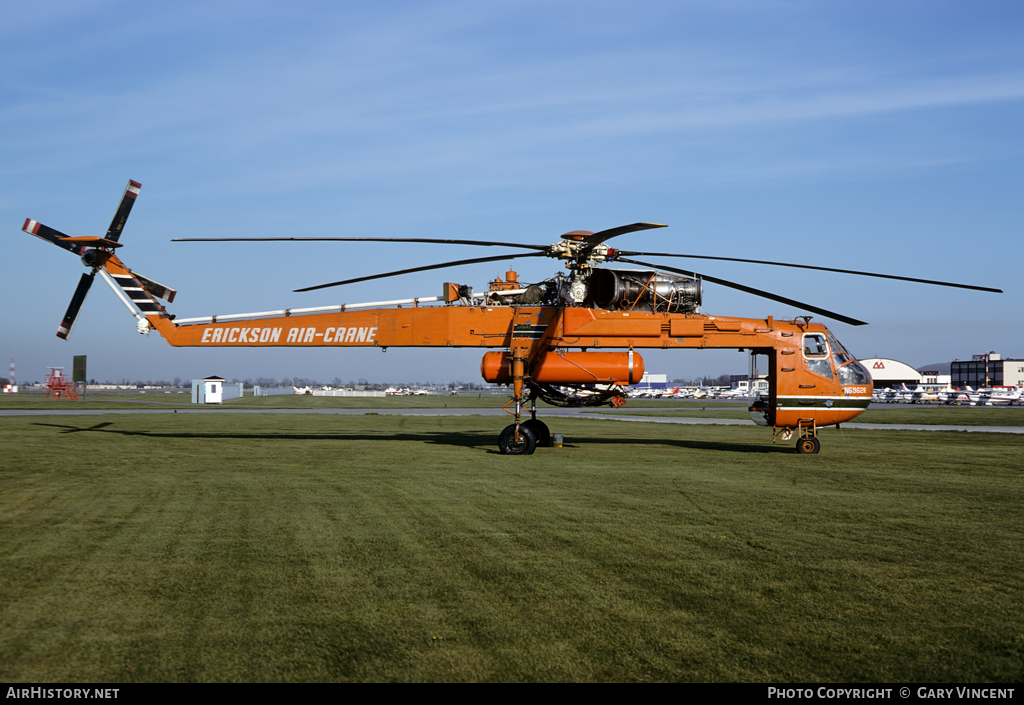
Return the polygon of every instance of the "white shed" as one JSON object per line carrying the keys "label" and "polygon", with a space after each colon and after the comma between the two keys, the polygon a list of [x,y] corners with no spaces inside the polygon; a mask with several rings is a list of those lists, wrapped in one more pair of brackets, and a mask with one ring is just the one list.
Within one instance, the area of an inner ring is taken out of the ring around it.
{"label": "white shed", "polygon": [[223,400],[223,394],[225,379],[217,376],[211,376],[200,380],[192,380],[192,403],[197,404],[221,404]]}

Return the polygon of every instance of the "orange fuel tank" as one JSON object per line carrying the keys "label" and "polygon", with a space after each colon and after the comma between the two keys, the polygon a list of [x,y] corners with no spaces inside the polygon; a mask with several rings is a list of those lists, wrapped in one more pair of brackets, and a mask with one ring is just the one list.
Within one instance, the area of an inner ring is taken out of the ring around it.
{"label": "orange fuel tank", "polygon": [[[606,384],[611,383],[623,385],[639,383],[644,373],[644,363],[639,353],[630,352],[549,352],[542,354],[528,374],[532,380],[539,383],[562,384]],[[511,354],[507,352],[487,352],[483,358],[481,368],[482,377],[489,383],[507,384],[512,382],[511,371]]]}

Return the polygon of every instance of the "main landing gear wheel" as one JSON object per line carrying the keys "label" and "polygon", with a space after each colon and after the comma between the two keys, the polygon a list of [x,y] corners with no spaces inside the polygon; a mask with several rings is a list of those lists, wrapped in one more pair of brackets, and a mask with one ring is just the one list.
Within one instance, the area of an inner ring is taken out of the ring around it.
{"label": "main landing gear wheel", "polygon": [[503,430],[499,437],[499,447],[501,454],[522,455],[529,455],[533,453],[537,444],[536,438],[532,430],[525,423],[519,425],[519,439],[518,444],[515,440],[515,424],[510,425]]}
{"label": "main landing gear wheel", "polygon": [[796,448],[797,453],[802,454],[817,454],[820,449],[820,442],[817,437],[805,437],[798,440]]}
{"label": "main landing gear wheel", "polygon": [[551,433],[545,423],[537,419],[529,419],[521,424],[521,427],[525,426],[530,429],[535,437],[537,447],[551,447]]}

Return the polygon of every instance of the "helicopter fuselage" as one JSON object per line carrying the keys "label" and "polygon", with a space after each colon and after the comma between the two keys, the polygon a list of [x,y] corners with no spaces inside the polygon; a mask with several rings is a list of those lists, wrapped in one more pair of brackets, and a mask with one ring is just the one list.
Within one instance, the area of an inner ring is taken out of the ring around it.
{"label": "helicopter fuselage", "polygon": [[[559,369],[559,357],[575,375],[560,381],[579,384],[581,377],[590,383],[627,385],[640,381],[642,359],[631,362],[624,354],[619,363],[592,351],[615,349],[639,352],[645,349],[740,349],[768,357],[770,394],[755,417],[756,422],[787,429],[835,425],[851,420],[866,409],[873,391],[869,374],[835,340],[825,326],[804,319],[788,320],[741,318],[708,315],[606,310],[582,307],[483,305],[419,306],[274,316],[256,319],[176,325],[165,313],[146,316],[150,323],[172,346],[225,347],[472,347],[505,352],[505,373],[493,372],[488,381],[514,385],[541,375],[541,368]],[[494,370],[503,363],[491,353]],[[515,373],[514,360],[521,360],[521,373]]]}

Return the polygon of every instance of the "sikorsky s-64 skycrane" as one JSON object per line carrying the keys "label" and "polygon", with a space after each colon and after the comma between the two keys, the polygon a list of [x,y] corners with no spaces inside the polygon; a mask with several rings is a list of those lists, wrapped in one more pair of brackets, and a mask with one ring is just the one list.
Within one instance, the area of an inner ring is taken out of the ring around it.
{"label": "sikorsky s-64 skycrane", "polygon": [[[160,300],[173,303],[176,291],[129,269],[116,253],[124,225],[142,185],[130,180],[105,236],[70,237],[33,220],[26,220],[23,230],[81,257],[89,272],[83,275],[56,335],[68,338],[96,273],[107,282],[137,320],[140,333],[156,330],[173,346],[222,347],[474,347],[486,349],[480,369],[487,382],[511,385],[513,422],[499,434],[499,448],[503,454],[530,454],[550,441],[549,429],[537,418],[536,399],[562,406],[623,404],[626,386],[638,382],[644,373],[640,349],[734,348],[765,357],[770,393],[760,396],[749,409],[753,422],[773,428],[773,438],[798,436],[797,453],[819,452],[818,428],[845,423],[863,412],[871,400],[872,381],[869,373],[824,326],[803,315],[791,319],[726,317],[701,313],[703,280],[733,288],[852,325],[864,325],[863,321],[741,284],[687,270],[641,262],[634,257],[700,259],[754,263],[827,271],[1000,293],[999,289],[890,275],[797,264],[735,258],[618,250],[605,243],[624,234],[666,226],[654,223],[636,223],[597,232],[572,231],[550,245],[432,238],[211,238],[186,240],[340,241],[429,243],[514,248],[518,252],[447,262],[345,280],[297,290],[306,291],[435,269],[528,257],[551,257],[562,261],[567,271],[539,283],[520,283],[514,270],[490,283],[485,293],[454,283],[443,283],[441,296],[377,302],[182,319],[169,314]],[[609,262],[625,263],[633,268],[600,267]]]}

